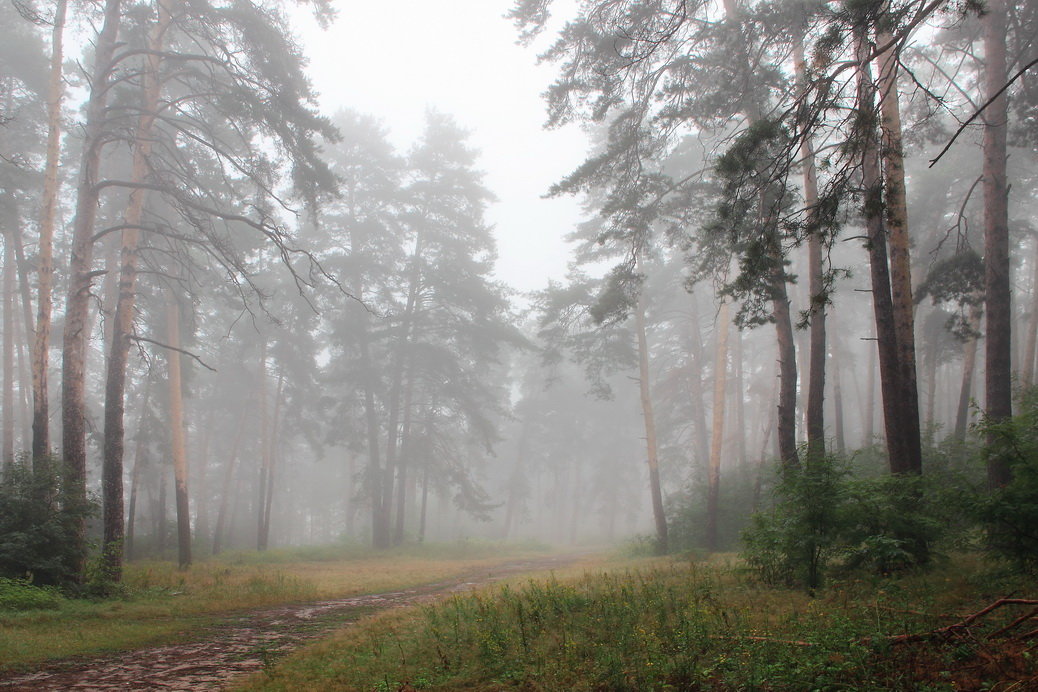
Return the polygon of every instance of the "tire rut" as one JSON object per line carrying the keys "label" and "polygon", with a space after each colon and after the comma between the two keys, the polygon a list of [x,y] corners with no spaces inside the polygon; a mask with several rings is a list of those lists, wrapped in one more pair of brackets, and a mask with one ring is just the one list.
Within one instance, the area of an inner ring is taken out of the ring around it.
{"label": "tire rut", "polygon": [[346,626],[369,614],[393,608],[428,603],[450,594],[462,592],[522,573],[560,568],[573,564],[579,555],[565,555],[505,562],[453,579],[403,590],[282,606],[235,614],[208,628],[203,639],[179,644],[132,650],[108,656],[48,664],[34,672],[0,675],[0,688],[6,691],[97,690],[218,690],[245,676],[261,671],[283,655]]}

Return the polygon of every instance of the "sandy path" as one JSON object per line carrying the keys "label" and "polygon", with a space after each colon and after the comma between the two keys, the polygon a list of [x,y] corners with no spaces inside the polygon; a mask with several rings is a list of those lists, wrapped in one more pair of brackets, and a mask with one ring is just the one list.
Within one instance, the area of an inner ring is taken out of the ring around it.
{"label": "sandy path", "polygon": [[578,556],[564,555],[503,562],[455,579],[405,590],[285,606],[242,613],[229,617],[206,631],[203,640],[162,647],[135,650],[99,658],[52,664],[35,672],[0,677],[0,689],[21,691],[68,690],[218,690],[234,679],[259,671],[277,657],[376,611],[428,602],[448,594],[471,589],[509,576],[564,567],[575,561]]}

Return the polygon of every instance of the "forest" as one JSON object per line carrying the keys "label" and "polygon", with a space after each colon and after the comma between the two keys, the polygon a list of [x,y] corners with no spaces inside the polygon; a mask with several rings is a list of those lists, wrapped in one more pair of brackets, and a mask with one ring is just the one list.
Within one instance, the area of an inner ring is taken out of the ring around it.
{"label": "forest", "polygon": [[[276,622],[271,608],[332,598],[316,644],[248,645],[258,668],[193,681],[196,690],[240,683],[255,689],[1035,689],[1038,588],[1038,0],[486,0],[518,51],[548,78],[539,106],[545,132],[580,132],[582,159],[527,201],[572,200],[581,219],[563,229],[566,272],[551,277],[534,261],[522,269],[544,283],[525,291],[500,278],[506,248],[525,243],[549,265],[553,249],[499,222],[498,171],[476,144],[482,124],[428,104],[414,137],[391,130],[388,114],[328,105],[315,86],[316,71],[377,72],[381,63],[324,65],[308,45],[363,17],[364,0],[0,0],[0,232],[0,685],[62,690],[91,666],[42,678],[11,678],[68,659],[174,641],[233,611]],[[61,628],[84,618],[99,625],[88,643],[54,641]],[[444,53],[476,39],[435,24]],[[517,159],[503,164],[511,176],[531,175]],[[388,42],[391,27],[360,27]]]}

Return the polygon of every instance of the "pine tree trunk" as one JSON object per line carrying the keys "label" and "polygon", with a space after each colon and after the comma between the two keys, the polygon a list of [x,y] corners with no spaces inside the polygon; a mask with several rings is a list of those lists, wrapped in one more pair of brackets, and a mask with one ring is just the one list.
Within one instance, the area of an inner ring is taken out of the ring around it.
{"label": "pine tree trunk", "polygon": [[37,315],[32,353],[33,402],[33,435],[32,450],[34,465],[47,464],[50,452],[48,382],[49,354],[53,297],[53,240],[59,187],[58,174],[60,162],[61,132],[61,112],[64,93],[63,67],[63,34],[66,15],[67,0],[56,0],[52,32],[52,43],[47,102],[48,131],[37,261],[38,267],[38,286]]}
{"label": "pine tree trunk", "polygon": [[833,396],[834,412],[833,416],[836,448],[839,455],[843,456],[846,451],[846,443],[844,409],[842,381],[841,372],[842,356],[838,356],[838,352],[835,341],[832,345]]}
{"label": "pine tree trunk", "polygon": [[267,521],[265,517],[267,488],[271,458],[271,429],[268,395],[267,346],[265,340],[261,347],[258,383],[258,404],[260,411],[260,464],[258,480],[256,491],[256,541],[257,550],[262,551],[267,549],[264,527]]}
{"label": "pine tree trunk", "polygon": [[169,401],[171,447],[175,485],[175,496],[177,519],[178,549],[178,563],[181,569],[187,568],[192,563],[191,546],[191,532],[189,506],[188,479],[182,393],[182,383],[180,359],[180,317],[179,306],[175,298],[171,294],[167,300],[167,337],[169,346],[173,349],[167,352],[168,366]]}
{"label": "pine tree trunk", "polygon": [[421,277],[421,259],[423,251],[423,237],[420,231],[415,240],[415,245],[411,260],[410,278],[407,297],[393,359],[389,397],[388,427],[385,465],[382,480],[382,495],[376,535],[381,541],[376,540],[376,547],[389,547],[391,540],[392,514],[395,476],[400,435],[400,417],[403,383],[410,344],[412,327],[416,309]]}
{"label": "pine tree trunk", "polygon": [[861,447],[872,445],[875,434],[875,405],[877,357],[878,350],[875,345],[869,347],[867,367],[867,389],[863,431]]}
{"label": "pine tree trunk", "polygon": [[[903,437],[904,457],[891,460],[893,473],[922,473],[922,455],[914,328],[914,305],[913,301],[909,235],[898,86],[898,51],[893,49],[885,52],[879,58],[879,91],[881,114],[882,153],[884,176],[886,223],[889,240],[889,263],[890,287],[897,349],[898,381],[900,389],[900,427]],[[894,43],[891,34],[880,32],[878,41],[882,46]]]}
{"label": "pine tree trunk", "polygon": [[[965,441],[969,418],[969,407],[972,391],[978,345],[978,338],[970,338],[963,346],[963,356],[962,377],[956,415],[956,419],[954,431],[954,439],[960,442]],[[981,309],[975,306],[971,308],[969,319],[969,325],[972,331],[976,332],[981,320]]]}
{"label": "pine tree trunk", "polygon": [[[137,248],[146,195],[146,190],[138,188],[131,191],[124,217],[115,318],[109,321],[111,328],[105,395],[104,430],[102,477],[103,522],[102,567],[107,578],[116,582],[121,581],[124,534],[123,462],[124,452],[124,413],[128,355],[132,336],[136,278]],[[158,73],[165,34],[172,21],[171,11],[165,2],[158,2],[158,20],[151,30],[148,43],[150,52],[143,75],[141,113],[134,138],[132,172],[132,182],[142,183],[147,181],[153,137],[153,127],[159,103],[160,85]]]}
{"label": "pine tree trunk", "polygon": [[1028,387],[1033,386],[1035,382],[1035,366],[1036,350],[1038,350],[1038,237],[1035,242],[1034,256],[1032,260],[1033,266],[1033,273],[1031,291],[1031,304],[1026,336],[1026,347],[1022,360],[1021,379],[1023,386]]}
{"label": "pine tree trunk", "polygon": [[246,419],[246,409],[243,408],[240,414],[237,428],[231,450],[226,459],[224,473],[216,522],[213,532],[212,545],[212,554],[217,555],[220,551],[227,521],[229,499],[231,494],[231,487]]}
{"label": "pine tree trunk", "polygon": [[668,549],[668,528],[664,512],[658,460],[656,431],[650,387],[649,359],[645,320],[644,296],[640,296],[635,307],[635,314],[638,350],[640,395],[644,426],[646,435],[647,459],[652,507],[656,531],[657,549],[660,553],[666,553]]}
{"label": "pine tree trunk", "polygon": [[403,543],[405,533],[407,474],[407,470],[412,451],[411,432],[414,384],[413,367],[413,356],[408,355],[405,376],[407,380],[405,387],[401,450],[398,466],[397,487],[396,521],[393,539],[393,545],[399,545]]}
{"label": "pine tree trunk", "polygon": [[727,386],[728,336],[730,319],[728,303],[722,302],[716,322],[716,337],[714,367],[714,384],[710,460],[708,470],[708,484],[706,530],[706,544],[709,551],[718,550],[718,536],[721,456],[724,436],[725,402],[725,393]]}
{"label": "pine tree trunk", "polygon": [[269,545],[272,507],[275,483],[275,476],[279,439],[279,429],[284,380],[284,371],[279,369],[278,383],[275,396],[273,412],[267,446],[266,482],[264,495],[259,499],[262,504],[260,534],[260,540],[261,550],[265,550]]}
{"label": "pine tree trunk", "polygon": [[[1005,93],[995,96],[1007,80],[1006,53],[1006,0],[988,0],[983,18],[985,66],[984,75],[984,94],[991,102],[984,112],[983,158],[985,293],[986,337],[985,348],[985,403],[987,420],[996,423],[1008,419],[1012,414],[1011,327],[1012,318],[1008,226],[1008,188],[1006,168],[1008,107]],[[1011,478],[1011,471],[1005,459],[998,454],[988,457],[988,480],[991,487],[1003,487]]]}
{"label": "pine tree trunk", "polygon": [[15,340],[14,325],[15,259],[10,231],[4,239],[3,270],[3,315],[2,319],[3,329],[2,366],[3,370],[2,419],[2,447],[0,454],[4,468],[14,464],[15,450],[14,440],[15,426],[14,386],[15,375],[14,358]]}
{"label": "pine tree trunk", "polygon": [[704,469],[709,463],[709,435],[705,415],[703,378],[704,374],[704,360],[702,335],[700,327],[697,293],[692,293],[690,308],[691,312],[689,340],[690,366],[690,392],[692,400],[691,404],[693,423],[695,431],[695,449],[696,461]]}
{"label": "pine tree trunk", "polygon": [[[806,413],[807,454],[813,460],[824,458],[825,450],[824,402],[826,358],[826,301],[824,295],[823,256],[823,243],[820,229],[813,227],[817,216],[818,194],[817,174],[812,140],[809,133],[804,133],[800,149],[803,173],[805,204],[807,209],[808,241],[809,309],[810,347],[808,373],[808,388]],[[806,89],[807,79],[802,37],[797,36],[793,48],[794,64],[797,82],[800,89]]]}
{"label": "pine tree trunk", "polygon": [[143,435],[142,430],[145,417],[149,407],[151,392],[151,378],[147,377],[135,434],[134,457],[133,467],[131,473],[131,485],[126,524],[125,555],[127,560],[132,560],[134,556],[134,546],[137,505],[143,461],[142,449],[144,445],[142,441]]}
{"label": "pine tree trunk", "polygon": [[737,448],[737,461],[740,469],[745,469],[748,461],[746,443],[745,394],[743,356],[743,336],[741,331],[736,330],[734,337],[733,362],[735,392],[734,401],[735,405],[736,427],[735,436]]}
{"label": "pine tree trunk", "polygon": [[[99,191],[96,185],[99,178],[102,148],[106,140],[105,112],[122,9],[121,0],[105,0],[104,24],[95,44],[95,62],[89,82],[91,87],[86,106],[86,113],[68,272],[68,286],[63,333],[62,379],[62,448],[64,467],[64,487],[70,501],[78,504],[86,501],[86,471],[87,467],[85,363],[90,326],[87,322],[89,312],[93,275],[93,234],[99,202]],[[86,549],[86,517],[77,520],[74,529],[76,562],[69,567],[80,579],[84,576]]]}
{"label": "pine tree trunk", "polygon": [[796,436],[797,368],[790,304],[787,293],[784,273],[780,267],[776,267],[772,279],[774,297],[773,308],[779,357],[779,394],[777,424],[777,435],[781,461],[787,467],[794,467],[799,465]]}
{"label": "pine tree trunk", "polygon": [[875,91],[872,82],[871,72],[866,57],[870,51],[870,45],[864,37],[859,36],[857,50],[859,60],[857,106],[862,128],[857,135],[863,139],[862,152],[862,172],[865,195],[864,212],[869,256],[883,407],[883,415],[890,469],[892,473],[900,473],[910,468],[908,461],[910,453],[905,444],[906,437],[902,424],[907,409],[904,405],[900,363],[887,253],[887,241],[883,215],[883,182],[880,170],[879,145],[876,137],[877,125],[874,119]]}

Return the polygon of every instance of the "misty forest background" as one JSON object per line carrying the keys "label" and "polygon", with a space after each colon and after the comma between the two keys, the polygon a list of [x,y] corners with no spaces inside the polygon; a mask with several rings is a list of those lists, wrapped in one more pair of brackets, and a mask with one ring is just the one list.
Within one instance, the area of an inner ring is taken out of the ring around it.
{"label": "misty forest background", "polygon": [[[177,555],[180,565],[223,550],[351,541],[375,545],[481,538],[594,544],[642,535],[655,550],[738,550],[743,533],[757,565],[777,578],[817,583],[827,559],[864,560],[883,570],[925,562],[948,541],[974,540],[1028,563],[1038,554],[1032,502],[1038,495],[1034,385],[1038,320],[1038,71],[1038,1],[770,1],[518,0],[509,13],[518,37],[558,71],[546,98],[548,127],[580,122],[594,142],[585,162],[549,192],[582,199],[587,219],[572,231],[568,277],[525,295],[494,280],[495,238],[485,212],[495,202],[464,124],[433,110],[412,146],[397,150],[376,114],[319,112],[289,5],[274,0],[4,1],[0,5],[0,222],[3,232],[0,570],[46,583],[82,582],[89,567],[118,582],[124,558]],[[315,0],[305,7],[322,22],[349,21],[350,4]]]}

